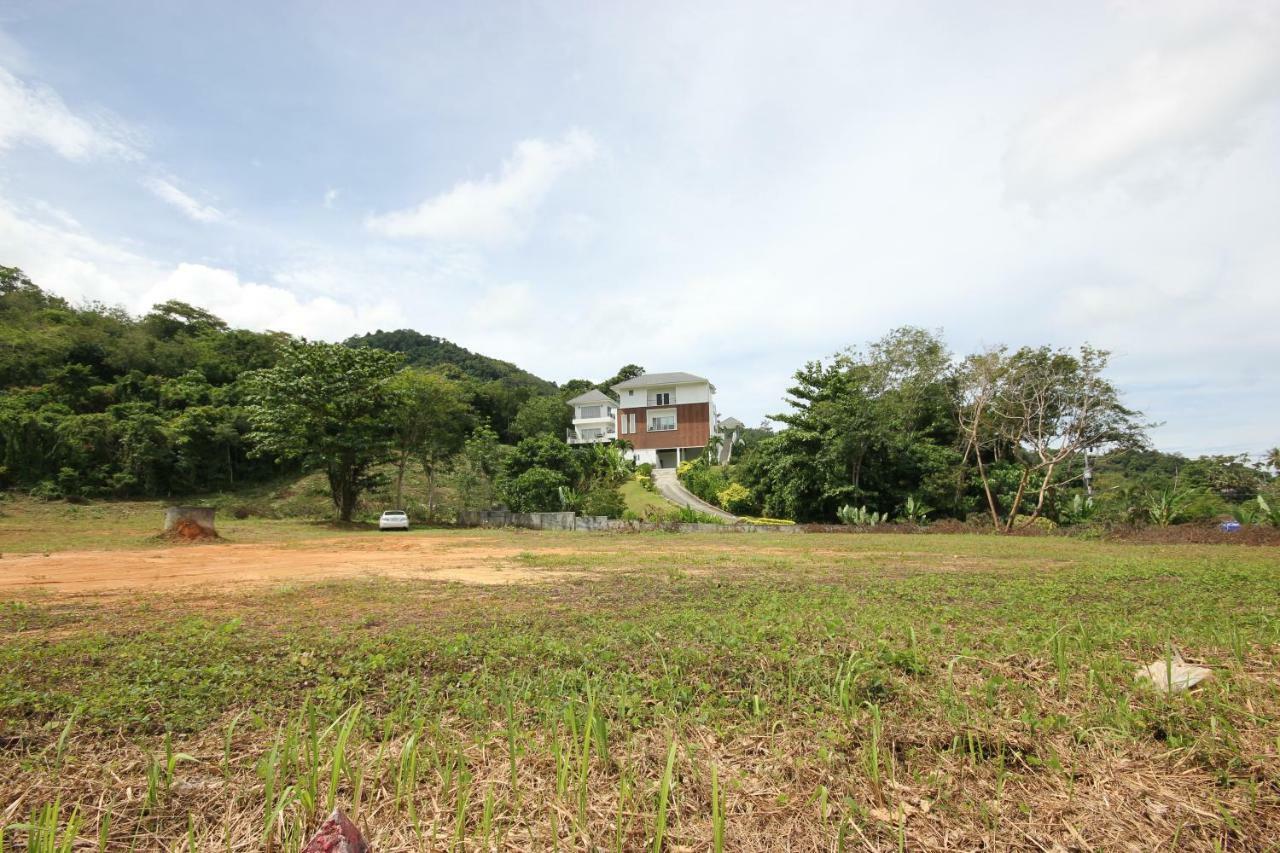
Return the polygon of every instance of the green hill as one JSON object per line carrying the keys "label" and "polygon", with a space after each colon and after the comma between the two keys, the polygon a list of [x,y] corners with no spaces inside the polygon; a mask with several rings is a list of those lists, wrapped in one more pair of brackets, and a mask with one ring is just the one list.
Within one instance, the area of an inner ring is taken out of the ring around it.
{"label": "green hill", "polygon": [[452,365],[466,375],[482,382],[504,380],[513,385],[528,387],[537,394],[554,394],[558,388],[555,384],[520,368],[514,364],[473,352],[442,338],[406,329],[391,331],[377,331],[350,338],[344,343],[352,347],[371,347],[404,354],[409,365],[427,368]]}

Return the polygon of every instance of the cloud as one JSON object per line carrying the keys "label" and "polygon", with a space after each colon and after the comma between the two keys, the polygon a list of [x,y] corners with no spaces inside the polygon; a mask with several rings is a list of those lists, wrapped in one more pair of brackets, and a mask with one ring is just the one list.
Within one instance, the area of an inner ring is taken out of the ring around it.
{"label": "cloud", "polygon": [[477,181],[464,181],[443,194],[429,198],[416,207],[369,217],[366,224],[371,231],[392,237],[421,237],[426,239],[481,244],[499,244],[519,241],[526,232],[529,219],[556,182],[566,172],[590,161],[596,156],[597,146],[593,138],[583,131],[573,130],[557,143],[532,138],[519,142],[511,158],[505,161],[498,176],[491,175]]}
{"label": "cloud", "polygon": [[25,83],[4,68],[0,68],[0,151],[22,144],[46,145],[65,158],[75,161],[84,161],[99,157],[116,157],[135,160],[139,155],[130,134],[119,121],[104,115],[92,120],[73,114],[54,90],[42,86]]}
{"label": "cloud", "polygon": [[324,207],[328,209],[333,209],[340,194],[340,190],[334,188],[330,188],[325,193],[323,203]]}
{"label": "cloud", "polygon": [[[73,300],[92,300],[122,307],[134,314],[144,313],[154,304],[176,298],[210,310],[234,326],[260,330],[277,330],[319,339],[338,340],[371,328],[404,326],[403,308],[384,297],[342,301],[323,295],[304,297],[275,281],[261,283],[242,280],[235,271],[196,263],[165,264],[64,226],[53,217],[37,217],[33,211],[16,208],[0,201],[0,246],[7,247],[3,263],[21,267],[41,288]],[[48,207],[37,202],[38,210]]]}
{"label": "cloud", "polygon": [[195,221],[207,223],[220,221],[225,218],[224,214],[215,207],[201,203],[179,188],[169,180],[157,177],[149,177],[142,180],[143,185],[157,197],[176,208]]}
{"label": "cloud", "polygon": [[1280,28],[1273,17],[1202,27],[1189,37],[1143,53],[1124,66],[1102,75],[1046,106],[1015,130],[1005,156],[1004,173],[1008,197],[1040,204],[1066,193],[1092,190],[1116,181],[1149,188],[1165,186],[1188,170],[1188,160],[1211,158],[1233,149],[1247,131],[1247,119],[1262,106],[1276,103],[1280,72]]}
{"label": "cloud", "polygon": [[401,311],[385,300],[352,305],[324,296],[304,300],[287,289],[270,284],[242,281],[234,271],[193,263],[180,263],[176,268],[161,277],[135,300],[136,305],[151,305],[170,299],[186,301],[209,310],[235,327],[282,331],[330,340],[343,339],[358,330],[393,326],[401,317]]}

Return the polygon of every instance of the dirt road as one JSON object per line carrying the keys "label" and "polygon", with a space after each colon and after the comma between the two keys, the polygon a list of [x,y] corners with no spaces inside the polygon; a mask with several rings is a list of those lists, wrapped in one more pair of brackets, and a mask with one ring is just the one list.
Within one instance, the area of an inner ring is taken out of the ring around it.
{"label": "dirt road", "polygon": [[[57,552],[46,555],[5,555],[0,561],[0,593],[23,588],[63,593],[147,591],[196,587],[209,588],[366,576],[444,580],[486,584],[499,584],[548,578],[565,574],[524,565],[516,558],[528,548],[505,546],[483,537],[386,536],[333,537],[283,545],[245,544],[195,544],[134,550]],[[538,546],[538,554],[559,553],[562,549]]]}

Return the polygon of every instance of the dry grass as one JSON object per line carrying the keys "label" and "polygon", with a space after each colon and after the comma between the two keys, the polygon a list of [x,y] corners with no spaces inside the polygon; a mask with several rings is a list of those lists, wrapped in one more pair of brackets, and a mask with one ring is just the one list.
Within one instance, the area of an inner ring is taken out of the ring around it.
{"label": "dry grass", "polygon": [[[130,600],[33,596],[0,608],[0,777],[0,819],[6,844],[23,850],[30,833],[13,827],[56,800],[62,827],[78,808],[80,848],[118,850],[293,850],[319,820],[336,777],[335,800],[356,818],[377,850],[652,850],[668,749],[676,745],[663,848],[711,851],[722,815],[723,850],[1267,850],[1280,835],[1280,564],[1270,549],[1170,545],[1150,547],[1043,539],[946,536],[584,536],[497,532],[485,542],[519,549],[517,562],[530,571],[565,572],[538,583],[488,587],[392,580],[328,581],[237,592],[198,590]],[[1134,668],[1160,655],[1171,641],[1215,676],[1188,695],[1167,697],[1133,682]]]}

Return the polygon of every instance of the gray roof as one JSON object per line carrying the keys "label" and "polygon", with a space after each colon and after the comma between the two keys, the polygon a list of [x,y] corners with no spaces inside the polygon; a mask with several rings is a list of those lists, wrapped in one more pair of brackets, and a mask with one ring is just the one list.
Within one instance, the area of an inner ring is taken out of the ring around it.
{"label": "gray roof", "polygon": [[566,405],[583,405],[599,403],[617,404],[616,400],[596,389],[592,389],[576,397],[566,401]]}
{"label": "gray roof", "polygon": [[693,383],[709,382],[706,378],[683,372],[671,372],[667,373],[647,373],[612,386],[613,390],[622,390],[636,388]]}
{"label": "gray roof", "polygon": [[729,430],[744,428],[742,422],[735,418],[729,417],[720,422],[720,427],[731,429]]}

